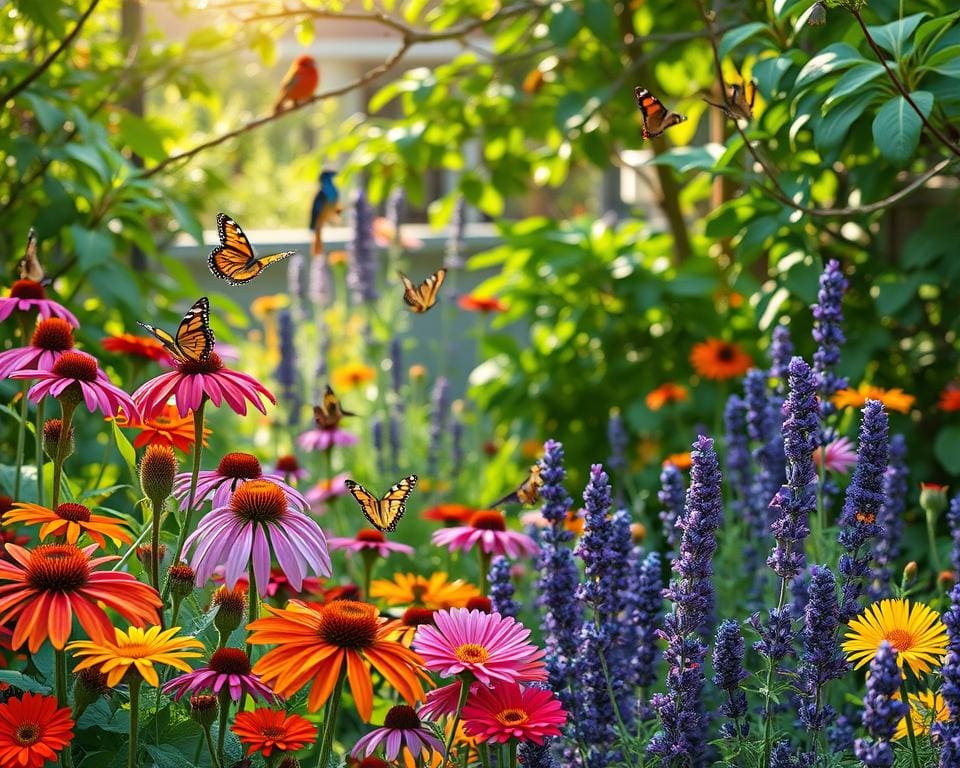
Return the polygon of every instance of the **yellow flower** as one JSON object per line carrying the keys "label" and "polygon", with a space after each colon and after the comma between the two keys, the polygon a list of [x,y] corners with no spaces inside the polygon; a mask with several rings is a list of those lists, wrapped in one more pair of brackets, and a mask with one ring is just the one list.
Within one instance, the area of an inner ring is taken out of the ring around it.
{"label": "yellow flower", "polygon": [[[949,709],[941,694],[930,690],[908,694],[913,727],[915,735],[921,735],[929,733],[933,722],[940,722],[948,720],[950,715]],[[908,735],[906,716],[899,721],[894,737],[895,740],[900,740]]]}
{"label": "yellow flower", "polygon": [[428,577],[410,573],[398,573],[394,575],[393,580],[383,579],[374,580],[371,585],[371,597],[383,599],[388,605],[417,605],[431,610],[464,607],[469,600],[480,595],[479,588],[460,579],[449,581],[447,572],[434,572]]}
{"label": "yellow flower", "polygon": [[331,375],[332,385],[336,391],[347,390],[353,389],[367,383],[374,381],[376,377],[376,372],[374,368],[360,363],[350,363],[338,367],[333,370]]}
{"label": "yellow flower", "polygon": [[107,676],[107,685],[114,688],[132,667],[147,682],[154,687],[159,686],[159,679],[153,664],[165,664],[186,672],[193,671],[185,659],[198,658],[203,654],[188,649],[203,649],[203,644],[191,636],[175,636],[181,627],[172,627],[163,631],[160,626],[152,626],[146,629],[131,626],[128,632],[115,627],[115,640],[89,641],[77,641],[68,645],[66,650],[74,650],[74,657],[85,657],[75,666],[75,671],[94,667]]}
{"label": "yellow flower", "polygon": [[868,664],[874,657],[881,643],[886,640],[897,650],[897,662],[902,668],[905,663],[917,676],[940,665],[947,648],[946,628],[937,613],[924,604],[911,604],[907,599],[886,599],[867,607],[862,614],[850,622],[843,648],[851,662],[858,668]]}
{"label": "yellow flower", "polygon": [[900,388],[886,389],[862,383],[857,389],[849,388],[840,390],[833,396],[832,401],[838,408],[853,407],[858,408],[863,407],[868,399],[878,400],[889,410],[908,413],[915,400],[914,396],[907,394]]}
{"label": "yellow flower", "polygon": [[290,298],[285,294],[273,294],[258,297],[251,302],[250,307],[251,312],[254,316],[262,321],[279,310],[287,307],[290,303]]}

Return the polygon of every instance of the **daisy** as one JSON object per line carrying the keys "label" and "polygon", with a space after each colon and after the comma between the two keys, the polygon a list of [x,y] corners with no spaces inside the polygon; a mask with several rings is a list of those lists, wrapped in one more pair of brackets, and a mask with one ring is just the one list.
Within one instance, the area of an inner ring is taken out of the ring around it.
{"label": "daisy", "polygon": [[224,582],[232,589],[251,562],[258,593],[264,597],[268,586],[271,566],[271,550],[295,590],[300,590],[308,569],[319,575],[328,576],[332,573],[325,535],[316,522],[289,504],[287,495],[278,483],[267,480],[251,480],[240,486],[225,505],[216,507],[201,519],[195,531],[185,540],[184,552],[194,551],[190,566],[196,571],[196,585],[201,586],[209,580],[217,566],[224,566]]}
{"label": "daisy", "polygon": [[[856,465],[857,459],[857,454],[851,440],[844,436],[827,443],[823,451],[825,458],[824,470],[846,475],[852,467]],[[820,468],[821,456],[821,448],[817,447],[813,453],[813,460],[816,466]]]}
{"label": "daisy", "polygon": [[64,536],[67,544],[75,545],[81,535],[85,534],[102,549],[106,547],[105,538],[109,538],[118,548],[122,543],[132,543],[132,537],[126,529],[127,522],[107,516],[92,514],[88,507],[75,503],[61,503],[53,510],[36,504],[21,502],[13,505],[11,510],[3,514],[2,524],[6,526],[15,524],[30,525],[42,524],[38,536],[42,540],[51,535]]}
{"label": "daisy", "polygon": [[870,663],[884,639],[897,651],[897,662],[901,667],[905,664],[918,676],[940,665],[947,648],[947,631],[938,613],[923,604],[912,604],[906,599],[886,599],[867,607],[863,613],[849,623],[846,639],[842,646],[850,661],[855,663],[855,669]]}
{"label": "daisy", "polygon": [[469,550],[478,545],[485,554],[496,554],[510,557],[531,556],[539,553],[539,547],[530,537],[523,534],[507,530],[504,515],[497,510],[480,510],[471,517],[468,525],[446,528],[435,531],[431,538],[432,543],[439,546],[447,546],[451,552],[458,549]]}
{"label": "daisy", "polygon": [[423,519],[442,523],[446,526],[461,525],[466,524],[472,515],[477,511],[476,509],[465,505],[453,503],[448,503],[439,505],[429,508],[420,514]]}
{"label": "daisy", "polygon": [[144,383],[133,395],[133,399],[142,411],[145,418],[151,418],[161,412],[170,398],[174,398],[180,416],[184,417],[191,411],[195,411],[208,399],[217,407],[226,402],[238,415],[247,415],[247,401],[262,413],[266,413],[264,399],[275,405],[276,399],[264,386],[250,375],[227,368],[217,353],[211,352],[206,361],[190,361],[178,363],[175,370],[164,373]]}
{"label": "daisy", "polygon": [[710,338],[705,341],[694,345],[690,355],[690,362],[698,374],[704,378],[721,381],[743,376],[753,365],[752,358],[742,350],[740,346],[734,343],[715,338]]}
{"label": "daisy", "polygon": [[429,577],[411,573],[395,573],[392,580],[380,579],[373,581],[371,585],[371,597],[379,598],[391,606],[416,606],[432,609],[444,609],[456,607],[464,607],[468,600],[481,594],[477,587],[461,579],[450,581],[447,572],[432,572]]}
{"label": "daisy", "polygon": [[232,732],[248,747],[247,754],[261,753],[267,759],[274,752],[295,752],[315,742],[317,737],[317,728],[302,716],[264,708],[238,713],[231,728]]}
{"label": "daisy", "polygon": [[289,483],[305,479],[308,475],[307,469],[301,466],[296,456],[291,454],[278,457],[275,467],[271,474],[282,476],[285,482]]}
{"label": "daisy", "polygon": [[[118,416],[116,422],[119,427],[139,430],[139,434],[134,438],[133,445],[137,449],[152,445],[161,445],[173,447],[184,452],[190,452],[195,442],[195,429],[193,411],[181,418],[176,407],[169,404],[151,418],[128,417],[125,413]],[[203,446],[207,446],[207,438],[212,432],[204,426],[203,433]]]}
{"label": "daisy", "polygon": [[81,659],[75,667],[76,671],[94,667],[107,677],[107,685],[112,688],[121,682],[128,673],[132,671],[154,688],[159,686],[159,678],[154,665],[167,665],[187,672],[191,669],[186,659],[201,657],[201,653],[194,649],[203,649],[203,644],[191,636],[178,636],[181,627],[162,629],[158,625],[145,629],[131,626],[126,632],[118,627],[113,628],[113,639],[102,639],[98,641],[76,641],[67,646],[67,650],[74,651],[74,657]]}
{"label": "daisy", "polygon": [[906,393],[900,388],[887,389],[862,383],[857,389],[849,388],[840,390],[833,396],[832,401],[839,409],[848,407],[861,408],[865,405],[867,400],[878,400],[889,410],[905,413],[909,412],[916,398]]}
{"label": "daisy", "polygon": [[67,707],[59,708],[56,697],[25,692],[21,697],[9,699],[0,706],[0,765],[21,768],[42,768],[50,762],[56,761],[58,753],[72,741],[74,722],[71,718],[71,709]]}
{"label": "daisy", "polygon": [[337,391],[354,389],[376,380],[376,371],[373,367],[360,363],[350,363],[335,368],[331,373],[331,381],[333,388]]}
{"label": "daisy", "polygon": [[658,411],[668,404],[683,402],[689,399],[689,393],[687,388],[673,382],[666,382],[647,394],[645,398],[645,402],[648,408],[652,411]]}
{"label": "daisy", "polygon": [[29,280],[16,280],[10,288],[8,297],[0,297],[0,322],[5,321],[15,312],[24,313],[38,312],[41,318],[46,319],[53,317],[57,317],[67,321],[74,327],[79,327],[79,323],[76,317],[64,307],[55,301],[46,298],[46,292],[44,286],[37,282]]}
{"label": "daisy", "polygon": [[336,446],[345,447],[355,445],[359,437],[338,427],[330,429],[322,429],[316,428],[307,431],[298,436],[297,441],[298,445],[305,450],[310,451],[325,452]]}
{"label": "daisy", "polygon": [[106,337],[101,340],[101,345],[104,350],[122,355],[154,361],[170,366],[175,365],[175,360],[160,341],[151,337],[140,336],[128,333],[122,333]]}
{"label": "daisy", "polygon": [[28,396],[35,404],[47,396],[57,398],[68,396],[83,401],[90,412],[100,410],[105,416],[115,416],[121,409],[128,414],[138,414],[138,410],[130,396],[110,382],[107,376],[100,368],[95,358],[87,353],[70,350],[62,353],[49,370],[31,369],[14,371],[9,378],[39,380],[29,391]]}
{"label": "daisy", "polygon": [[185,694],[209,690],[215,694],[228,693],[233,701],[238,702],[248,693],[252,698],[270,701],[275,698],[271,689],[262,682],[257,675],[252,673],[250,659],[245,651],[237,648],[223,647],[214,651],[206,665],[171,680],[163,685],[162,692],[178,700]]}
{"label": "daisy", "polygon": [[[223,455],[215,470],[203,470],[199,472],[196,490],[194,497],[194,507],[198,506],[212,494],[212,508],[221,507],[229,503],[231,495],[244,483],[255,480],[271,481],[282,490],[289,505],[301,512],[307,511],[309,504],[297,489],[287,483],[279,473],[264,473],[258,459],[250,453],[234,452]],[[191,472],[177,474],[172,496],[180,501],[180,509],[186,509],[189,503],[191,480]]]}
{"label": "daisy", "polygon": [[485,314],[506,312],[507,306],[501,300],[495,297],[484,297],[471,294],[461,296],[457,301],[458,306],[466,311],[479,312]]}
{"label": "daisy", "polygon": [[560,735],[562,726],[567,722],[567,714],[560,702],[552,692],[530,686],[523,688],[516,683],[496,682],[492,688],[481,687],[469,699],[462,711],[465,732],[476,737],[482,742],[504,743],[512,739],[543,744],[546,737]]}
{"label": "daisy", "polygon": [[14,544],[6,544],[6,550],[12,561],[0,560],[0,582],[11,582],[0,585],[0,625],[16,620],[12,644],[15,649],[28,642],[30,653],[36,653],[47,638],[57,650],[63,649],[69,637],[74,614],[89,637],[99,638],[113,635],[113,624],[104,611],[105,607],[113,609],[130,622],[140,625],[160,622],[158,611],[162,604],[157,591],[124,572],[94,570],[100,565],[118,560],[118,556],[89,557],[98,545],[90,545],[82,549],[68,544],[41,545],[30,551]]}
{"label": "daisy", "polygon": [[373,529],[361,529],[354,538],[346,537],[330,537],[329,542],[330,548],[335,550],[340,549],[355,553],[370,552],[385,558],[392,552],[397,552],[412,556],[415,550],[411,546],[388,540],[384,536],[380,531]]}
{"label": "daisy", "polygon": [[[940,691],[927,690],[908,694],[908,698],[914,734],[918,736],[930,733],[933,723],[947,721],[951,718],[949,708]],[[905,716],[899,721],[893,740],[899,740],[908,736],[907,720]]]}
{"label": "daisy", "polygon": [[419,627],[425,625],[433,625],[435,609],[419,607],[414,606],[406,609],[400,619],[394,622],[394,631],[389,638],[399,642],[406,647],[411,647],[414,638]]}
{"label": "daisy", "polygon": [[53,364],[63,353],[72,349],[74,345],[73,328],[66,320],[55,317],[41,320],[34,331],[28,346],[15,348],[0,352],[0,377],[5,378],[15,371],[28,369],[49,371]]}
{"label": "daisy", "polygon": [[315,608],[293,601],[283,610],[264,605],[267,616],[249,624],[249,643],[274,645],[254,666],[254,672],[279,695],[288,697],[311,683],[307,702],[308,710],[314,712],[321,708],[332,694],[335,681],[345,673],[358,713],[366,723],[370,720],[373,704],[371,669],[376,670],[412,706],[424,696],[419,656],[390,638],[391,623],[381,618],[373,605],[349,600],[340,600]]}
{"label": "daisy", "polygon": [[430,729],[424,726],[413,707],[405,705],[399,705],[391,708],[386,714],[383,726],[372,731],[358,741],[351,752],[352,757],[369,756],[382,746],[387,761],[395,761],[403,751],[409,752],[415,760],[424,755],[431,757],[435,751],[443,754],[443,745]]}
{"label": "daisy", "polygon": [[488,685],[493,681],[542,680],[547,679],[543,659],[545,652],[527,641],[531,632],[511,617],[503,617],[498,613],[487,614],[480,611],[459,608],[436,612],[434,618],[435,626],[421,626],[414,640],[413,648],[423,658],[425,667],[445,678],[467,672],[484,685]]}

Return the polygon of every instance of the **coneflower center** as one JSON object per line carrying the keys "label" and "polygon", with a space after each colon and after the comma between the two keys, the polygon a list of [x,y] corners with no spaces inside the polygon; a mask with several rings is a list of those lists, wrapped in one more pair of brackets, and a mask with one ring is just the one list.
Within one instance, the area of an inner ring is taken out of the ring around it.
{"label": "coneflower center", "polygon": [[472,643],[466,643],[458,646],[454,652],[457,659],[462,662],[470,664],[485,664],[489,659],[490,655],[488,650],[484,647],[478,644]]}
{"label": "coneflower center", "polygon": [[912,633],[903,629],[892,629],[886,633],[884,638],[899,652],[911,649],[914,644],[914,639]]}
{"label": "coneflower center", "polygon": [[17,280],[11,286],[9,293],[10,298],[31,299],[45,299],[46,295],[44,287],[40,283],[30,280]]}
{"label": "coneflower center", "polygon": [[291,455],[286,455],[278,458],[277,463],[277,470],[284,473],[295,472],[300,469],[299,463],[296,457]]}
{"label": "coneflower center", "polygon": [[249,656],[241,649],[226,647],[217,650],[213,653],[208,663],[208,667],[217,673],[231,675],[249,675],[251,671]]}
{"label": "coneflower center", "polygon": [[234,513],[243,520],[263,524],[275,522],[281,519],[287,513],[287,502],[285,494],[275,483],[263,480],[253,480],[242,485],[236,490],[231,498],[230,505]]}
{"label": "coneflower center", "polygon": [[14,735],[14,739],[18,745],[25,747],[35,744],[39,739],[41,734],[41,730],[39,725],[35,723],[22,723],[17,726]]}
{"label": "coneflower center", "polygon": [[98,367],[96,359],[87,354],[75,351],[67,351],[56,360],[51,369],[52,373],[59,377],[74,379],[81,381],[92,382],[97,379]]}
{"label": "coneflower center", "polygon": [[490,598],[483,596],[474,596],[469,599],[464,607],[468,610],[478,610],[489,615],[493,610],[492,602]]}
{"label": "coneflower center", "polygon": [[66,321],[60,318],[49,318],[40,321],[31,337],[31,346],[49,351],[66,351],[73,348],[74,344],[71,325]]}
{"label": "coneflower center", "polygon": [[212,605],[227,611],[242,614],[246,607],[247,601],[247,592],[239,584],[233,589],[229,589],[225,586],[219,587],[214,593],[212,597]]}
{"label": "coneflower center", "polygon": [[329,645],[354,650],[362,650],[375,645],[377,633],[377,611],[374,606],[356,601],[340,600],[324,606],[321,611],[320,624],[318,630],[320,638]]}
{"label": "coneflower center", "polygon": [[718,359],[724,362],[731,362],[735,356],[734,348],[728,344],[724,343],[718,346],[717,355]]}
{"label": "coneflower center", "polygon": [[26,579],[28,584],[35,589],[47,592],[72,592],[86,584],[90,573],[89,561],[84,552],[74,545],[40,545],[33,550],[30,562],[26,569]]}
{"label": "coneflower center", "polygon": [[434,611],[430,609],[418,607],[411,607],[406,610],[401,618],[404,625],[414,627],[424,625],[432,625],[434,622]]}
{"label": "coneflower center", "polygon": [[506,529],[504,516],[500,512],[493,510],[481,510],[474,513],[469,520],[470,527],[480,529],[504,532]]}
{"label": "coneflower center", "polygon": [[211,352],[205,360],[197,361],[189,360],[178,363],[178,369],[180,373],[185,375],[212,374],[217,372],[224,367],[222,361],[216,353]]}
{"label": "coneflower center", "polygon": [[514,726],[525,723],[529,719],[529,715],[524,710],[516,708],[507,708],[497,713],[496,717],[497,721],[506,726]]}
{"label": "coneflower center", "polygon": [[421,722],[415,711],[412,707],[404,705],[391,707],[386,716],[384,722],[384,728],[403,730],[413,730],[421,727]]}
{"label": "coneflower center", "polygon": [[219,474],[229,478],[251,480],[262,477],[262,468],[258,458],[248,453],[238,452],[226,453],[219,462],[217,470]]}
{"label": "coneflower center", "polygon": [[89,522],[91,515],[90,511],[85,505],[67,502],[59,505],[55,511],[56,515],[61,519],[73,522]]}
{"label": "coneflower center", "polygon": [[385,537],[380,531],[373,529],[361,529],[356,535],[356,540],[358,541],[376,543],[381,543],[385,542]]}
{"label": "coneflower center", "polygon": [[181,564],[171,566],[168,570],[168,579],[187,582],[192,582],[195,577],[195,572],[190,566],[181,563]]}

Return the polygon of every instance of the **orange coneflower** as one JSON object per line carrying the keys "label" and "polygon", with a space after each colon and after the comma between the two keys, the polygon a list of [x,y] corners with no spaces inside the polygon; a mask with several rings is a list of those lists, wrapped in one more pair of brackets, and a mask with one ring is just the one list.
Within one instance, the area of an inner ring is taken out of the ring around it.
{"label": "orange coneflower", "polygon": [[41,545],[30,551],[13,544],[7,544],[6,548],[13,561],[0,561],[0,582],[12,582],[0,585],[0,625],[16,619],[12,645],[16,650],[26,642],[31,653],[36,653],[48,637],[56,650],[63,649],[69,638],[74,613],[87,634],[96,640],[113,634],[113,625],[102,606],[112,608],[129,621],[141,626],[147,623],[159,623],[158,609],[163,605],[155,589],[138,581],[127,572],[95,571],[97,566],[119,559],[115,556],[90,557],[97,545],[82,548],[67,544]]}
{"label": "orange coneflower", "polygon": [[391,606],[417,606],[430,609],[440,609],[462,607],[472,598],[480,595],[480,590],[475,586],[460,579],[450,581],[447,572],[434,572],[428,577],[411,573],[395,573],[392,580],[384,579],[374,580],[371,584],[371,597],[379,598]]}
{"label": "orange coneflower", "polygon": [[857,389],[849,388],[840,390],[833,396],[832,401],[838,408],[852,407],[859,408],[863,407],[867,400],[878,400],[889,410],[908,413],[916,398],[899,388],[886,389],[862,383]]}
{"label": "orange coneflower", "polygon": [[[185,452],[190,452],[195,441],[194,416],[192,410],[184,417],[180,416],[176,406],[167,403],[158,414],[151,418],[135,419],[128,418],[125,414],[117,417],[117,424],[121,427],[141,430],[132,443],[136,449],[151,445],[163,445],[173,447]],[[203,445],[206,447],[210,431],[206,426],[203,430]]]}
{"label": "orange coneflower", "polygon": [[954,384],[950,384],[941,392],[938,405],[940,409],[946,412],[953,412],[960,411],[960,386]]}
{"label": "orange coneflower", "polygon": [[705,341],[694,345],[690,355],[690,361],[697,373],[707,379],[720,380],[726,380],[744,375],[753,365],[753,360],[739,345],[716,338],[709,338]]}
{"label": "orange coneflower", "polygon": [[72,729],[74,725],[69,707],[58,708],[57,697],[28,693],[24,693],[21,698],[12,698],[0,706],[0,765],[21,768],[40,768],[57,759],[57,754],[70,743],[73,737]]}
{"label": "orange coneflower", "polygon": [[370,366],[360,363],[351,363],[339,366],[332,371],[331,376],[332,385],[337,391],[344,390],[350,390],[371,382],[376,379],[376,370]]}
{"label": "orange coneflower", "polygon": [[[946,721],[950,719],[950,713],[948,705],[939,691],[926,690],[908,694],[908,698],[914,734],[919,736],[930,733],[933,723]],[[900,740],[908,736],[907,720],[905,716],[899,720],[893,740]]]}
{"label": "orange coneflower", "polygon": [[689,470],[692,465],[692,456],[690,452],[682,452],[669,455],[663,460],[663,466],[671,464],[681,471]]}
{"label": "orange coneflower", "polygon": [[38,537],[42,540],[51,535],[65,537],[67,544],[76,544],[81,535],[85,534],[101,548],[106,548],[106,537],[119,547],[123,543],[131,543],[132,537],[125,527],[127,522],[106,516],[92,514],[89,508],[81,504],[68,502],[59,504],[54,510],[32,503],[19,502],[13,505],[11,510],[3,514],[2,524],[8,526],[14,524],[33,525],[42,524]]}
{"label": "orange coneflower", "polygon": [[666,382],[650,392],[646,395],[645,400],[647,407],[653,411],[658,411],[666,405],[672,403],[685,402],[689,397],[688,390],[685,386],[677,384],[673,382]]}
{"label": "orange coneflower", "polygon": [[487,314],[494,312],[502,312],[506,311],[507,307],[501,300],[495,297],[485,297],[469,294],[460,297],[457,302],[460,307],[465,310]]}
{"label": "orange coneflower", "polygon": [[141,358],[173,365],[174,359],[161,342],[151,337],[140,336],[128,333],[121,333],[101,339],[101,345],[105,351]]}
{"label": "orange coneflower", "polygon": [[395,640],[408,648],[411,646],[419,626],[433,624],[435,610],[421,607],[414,606],[406,609],[400,619],[393,623],[393,630],[390,636],[390,640]]}
{"label": "orange coneflower", "polygon": [[424,697],[423,680],[430,680],[420,668],[421,660],[419,656],[396,641],[388,639],[393,628],[388,620],[380,618],[374,605],[343,599],[315,609],[293,600],[285,610],[264,606],[268,616],[248,625],[250,643],[275,645],[256,664],[253,671],[279,695],[288,697],[311,683],[308,699],[308,711],[317,711],[326,703],[342,675],[348,680],[358,714],[368,723],[372,714],[373,692],[370,668],[377,670],[411,706]]}
{"label": "orange coneflower", "polygon": [[317,727],[301,716],[264,708],[260,708],[255,710],[240,712],[236,717],[231,730],[248,749],[248,756],[258,751],[267,759],[275,749],[278,752],[295,752],[316,741]]}

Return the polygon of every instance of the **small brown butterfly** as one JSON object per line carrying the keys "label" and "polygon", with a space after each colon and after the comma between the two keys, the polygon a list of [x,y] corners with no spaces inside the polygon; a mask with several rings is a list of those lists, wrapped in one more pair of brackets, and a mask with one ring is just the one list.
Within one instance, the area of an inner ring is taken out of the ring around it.
{"label": "small brown butterfly", "polygon": [[488,509],[494,509],[509,503],[518,503],[524,505],[535,505],[539,498],[541,488],[544,482],[541,476],[541,468],[539,464],[534,464],[530,469],[527,477],[516,490],[508,494],[492,504],[488,505]]}
{"label": "small brown butterfly", "polygon": [[314,419],[318,429],[325,430],[332,430],[337,428],[344,417],[357,415],[355,413],[344,410],[331,387],[327,384],[322,404],[314,407]]}
{"label": "small brown butterfly", "polygon": [[729,96],[723,104],[714,102],[709,99],[703,98],[707,103],[722,110],[726,116],[734,120],[743,120],[750,122],[753,118],[753,107],[756,99],[757,87],[755,81],[745,81],[745,82],[731,84]]}
{"label": "small brown butterfly", "polygon": [[37,255],[37,239],[35,230],[31,227],[28,234],[28,238],[24,255],[18,265],[20,279],[25,280],[30,280],[34,282],[43,282],[45,276],[45,272],[39,262]]}
{"label": "small brown butterfly", "polygon": [[661,101],[645,88],[638,86],[634,90],[636,101],[642,116],[644,127],[643,134],[645,138],[652,139],[660,136],[669,128],[687,120],[687,116],[668,110]]}
{"label": "small brown butterfly", "polygon": [[424,280],[418,287],[402,272],[397,272],[404,286],[403,299],[413,313],[422,313],[427,311],[435,305],[439,290],[445,278],[446,269],[441,268]]}

